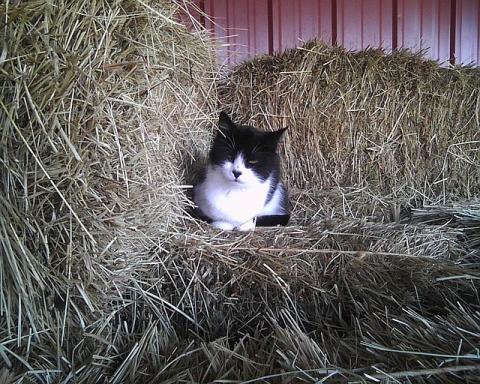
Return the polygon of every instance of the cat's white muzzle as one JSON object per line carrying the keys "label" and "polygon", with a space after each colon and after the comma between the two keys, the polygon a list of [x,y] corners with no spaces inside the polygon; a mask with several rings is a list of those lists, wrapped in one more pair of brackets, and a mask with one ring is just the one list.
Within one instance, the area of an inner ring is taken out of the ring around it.
{"label": "cat's white muzzle", "polygon": [[250,169],[246,167],[243,155],[239,153],[233,162],[227,161],[222,166],[222,174],[227,180],[240,186],[249,186],[258,185],[261,181],[254,172]]}

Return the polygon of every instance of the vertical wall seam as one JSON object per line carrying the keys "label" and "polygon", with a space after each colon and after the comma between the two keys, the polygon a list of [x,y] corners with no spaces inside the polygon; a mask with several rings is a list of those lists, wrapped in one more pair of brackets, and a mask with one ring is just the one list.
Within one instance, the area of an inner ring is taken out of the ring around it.
{"label": "vertical wall seam", "polygon": [[437,22],[436,26],[437,32],[437,60],[440,61],[441,57],[441,32],[441,22],[442,10],[442,6],[439,4],[438,3]]}
{"label": "vertical wall seam", "polygon": [[480,66],[480,4],[478,8],[477,23],[477,51],[476,66]]}
{"label": "vertical wall seam", "polygon": [[[420,17],[420,35],[419,48],[423,53],[424,41],[423,43],[424,29],[424,24],[423,26],[424,18],[424,1],[420,2],[420,11],[419,9]],[[431,47],[427,47],[430,49],[430,54],[431,52]],[[424,55],[426,53],[425,51]]]}
{"label": "vertical wall seam", "polygon": [[320,38],[321,36],[321,40],[324,41],[324,37],[322,35],[322,21],[321,23],[322,17],[322,7],[320,2],[317,2],[317,21],[315,31],[316,31],[315,35]]}
{"label": "vertical wall seam", "polygon": [[[296,45],[298,45],[300,38],[300,41],[303,41],[302,37],[302,24],[301,20],[302,16],[302,9],[301,5],[302,5],[301,1],[297,1],[299,2],[293,4],[298,4],[298,14],[296,18],[296,22],[298,25],[298,35]],[[294,6],[295,9],[295,5]]]}
{"label": "vertical wall seam", "polygon": [[383,37],[383,16],[382,1],[379,1],[379,48],[384,48]]}
{"label": "vertical wall seam", "polygon": [[[250,0],[246,0],[247,7],[247,25],[245,29],[247,33],[247,42],[248,46],[246,48],[248,57],[250,57],[256,54],[256,40],[253,40],[253,44],[251,38],[252,30],[255,37],[256,35],[256,25],[254,15],[255,15],[255,5],[254,8],[254,12],[251,12],[250,11]],[[253,24],[251,21],[251,15],[253,13]],[[252,51],[253,48],[253,53]]]}
{"label": "vertical wall seam", "polygon": [[268,0],[267,3],[267,10],[268,28],[268,32],[267,30],[268,36],[268,52],[269,54],[273,54],[273,8],[272,1],[274,0]]}
{"label": "vertical wall seam", "polygon": [[205,2],[206,1],[202,0],[199,2],[200,12],[201,10],[200,17],[200,24],[204,27],[202,28],[206,28],[205,11]]}
{"label": "vertical wall seam", "polygon": [[332,0],[332,45],[337,45],[337,0]]}
{"label": "vertical wall seam", "polygon": [[283,27],[284,23],[282,11],[282,0],[277,0],[277,5],[278,3],[277,10],[277,16],[278,14],[277,22],[278,22],[276,26],[277,30],[275,31],[277,36],[277,44],[276,48],[279,52],[283,51],[284,47],[283,34]]}
{"label": "vertical wall seam", "polygon": [[[215,7],[214,0],[210,0],[210,12],[209,16],[214,19],[212,20],[215,22],[216,18],[215,20]],[[212,29],[214,29],[214,24],[212,24]]]}
{"label": "vertical wall seam", "polygon": [[392,51],[394,51],[398,49],[398,0],[393,0],[392,3]]}
{"label": "vertical wall seam", "polygon": [[233,44],[232,43],[233,37],[232,37],[230,21],[229,8],[229,0],[227,0],[225,4],[226,19],[226,24],[225,28],[227,39],[226,38],[227,46],[227,59],[228,65],[231,65],[233,60],[232,51]]}
{"label": "vertical wall seam", "polygon": [[364,38],[364,2],[365,1],[361,0],[360,5],[360,24],[361,30],[360,43],[361,49],[365,49]]}
{"label": "vertical wall seam", "polygon": [[456,45],[456,18],[457,4],[456,0],[451,0],[450,21],[450,48],[449,61],[451,65],[455,65]]}

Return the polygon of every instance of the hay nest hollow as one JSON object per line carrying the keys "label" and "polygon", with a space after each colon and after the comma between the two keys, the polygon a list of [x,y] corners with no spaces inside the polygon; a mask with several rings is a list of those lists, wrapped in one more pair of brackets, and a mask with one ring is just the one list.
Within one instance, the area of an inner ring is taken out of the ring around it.
{"label": "hay nest hollow", "polygon": [[[266,128],[294,118],[305,106],[334,104],[319,117],[308,116],[294,121],[284,151],[287,179],[294,195],[296,220],[288,228],[224,234],[185,218],[184,165],[206,150],[217,105],[216,77],[210,46],[201,33],[189,31],[178,20],[197,23],[188,17],[189,3],[165,1],[48,2],[37,0],[3,5],[0,22],[8,37],[1,62],[0,232],[0,383],[310,382],[475,382],[480,368],[479,339],[478,203],[419,207],[401,220],[373,220],[369,217],[393,203],[402,204],[419,195],[431,202],[477,196],[479,180],[457,171],[478,165],[478,148],[465,142],[478,140],[477,80],[464,69],[451,70],[454,93],[436,66],[413,55],[384,56],[377,52],[353,54],[316,45],[247,63],[226,80],[232,94],[221,96],[239,116]],[[321,145],[315,142],[312,122],[324,128],[336,119]],[[317,62],[318,80],[300,60],[301,56]],[[423,115],[422,98],[435,100],[433,113]],[[440,112],[447,122],[436,138],[433,132]],[[386,137],[382,123],[397,120]],[[262,69],[274,80],[266,91]],[[438,91],[428,80],[440,78]],[[444,154],[445,169],[435,169]],[[421,122],[420,134],[410,118]],[[397,93],[390,87],[392,82],[400,87]],[[359,132],[352,129],[358,117]],[[395,162],[403,158],[405,169]]]}

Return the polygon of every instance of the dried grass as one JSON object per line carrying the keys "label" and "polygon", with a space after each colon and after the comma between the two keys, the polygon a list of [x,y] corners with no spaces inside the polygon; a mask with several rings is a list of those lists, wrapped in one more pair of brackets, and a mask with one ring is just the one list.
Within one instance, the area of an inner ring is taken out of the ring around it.
{"label": "dried grass", "polygon": [[[2,128],[0,154],[0,176],[1,286],[2,340],[13,338],[18,349],[24,346],[29,359],[13,358],[39,378],[51,376],[49,355],[55,355],[57,370],[63,370],[62,364],[72,367],[77,364],[76,357],[69,355],[87,325],[97,320],[114,294],[122,295],[123,285],[129,285],[131,277],[149,263],[148,254],[144,251],[157,243],[154,238],[183,225],[184,210],[188,205],[184,190],[184,163],[190,161],[195,151],[207,149],[212,118],[216,115],[216,97],[214,55],[203,32],[190,32],[178,20],[189,16],[184,2],[100,1],[35,1],[7,3],[1,6],[0,15],[3,38],[0,73],[1,84],[0,121]],[[13,364],[11,355],[3,360],[9,368]],[[31,368],[28,359],[38,361],[39,366]],[[65,356],[55,354],[64,348]],[[55,307],[61,309],[61,313],[52,312]]]}
{"label": "dried grass", "polygon": [[[216,74],[208,41],[201,32],[191,32],[177,23],[180,17],[196,27],[185,11],[191,4],[166,1],[56,2],[33,1],[2,5],[1,18],[7,39],[1,56],[0,244],[0,383],[104,383],[380,381],[433,383],[474,382],[480,373],[479,262],[468,259],[477,250],[479,204],[420,207],[408,215],[400,207],[410,196],[401,185],[419,186],[428,170],[420,167],[415,180],[412,166],[434,167],[438,152],[432,151],[435,160],[413,161],[395,170],[406,179],[395,185],[385,169],[370,169],[358,160],[353,163],[360,174],[342,174],[347,168],[342,141],[329,137],[331,148],[337,148],[331,163],[314,168],[325,155],[302,124],[290,131],[285,154],[295,203],[295,218],[290,227],[264,229],[250,234],[221,233],[185,217],[186,200],[184,190],[186,164],[207,148],[216,106]],[[479,182],[455,171],[479,160],[475,146],[471,152],[462,152],[459,164],[448,163],[444,193],[435,184],[419,190],[432,201],[475,196]],[[461,128],[462,140],[479,134],[467,114],[478,94],[476,78],[459,75],[463,82],[449,108]],[[313,95],[321,104],[324,94],[302,93],[304,83],[291,83],[275,101],[280,107],[303,108]],[[375,62],[387,61],[399,71],[412,61],[420,66],[433,67],[419,59],[373,55]],[[364,145],[365,138],[384,144],[362,119],[362,140],[353,138],[350,145]],[[323,54],[352,63],[360,56],[334,50]],[[278,66],[299,65],[288,61],[295,51],[272,59]],[[353,87],[348,100],[363,100],[366,90]],[[363,86],[381,88],[371,73],[367,71]],[[413,74],[398,83],[422,82],[426,74]],[[390,165],[399,153],[384,151],[385,159]],[[258,104],[252,104],[254,121],[261,120]],[[332,176],[323,184],[316,184],[328,168]],[[425,125],[437,123],[435,113],[425,117]],[[420,117],[409,103],[404,115]],[[250,116],[247,104],[238,104],[237,109]],[[396,101],[405,102],[408,93],[398,93]],[[350,127],[350,113],[340,117]],[[439,131],[439,140],[454,131]],[[395,105],[383,99],[385,110]],[[394,132],[392,142],[404,142]]]}

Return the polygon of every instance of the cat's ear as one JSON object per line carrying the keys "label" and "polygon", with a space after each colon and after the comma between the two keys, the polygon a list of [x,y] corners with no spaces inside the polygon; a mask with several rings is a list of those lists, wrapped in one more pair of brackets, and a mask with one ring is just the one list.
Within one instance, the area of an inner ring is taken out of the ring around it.
{"label": "cat's ear", "polygon": [[275,150],[280,140],[287,128],[283,128],[276,131],[266,133],[266,139],[268,146],[274,150]]}
{"label": "cat's ear", "polygon": [[235,125],[230,118],[226,113],[222,111],[219,115],[219,119],[218,126],[221,132],[225,134],[229,133],[235,126]]}

